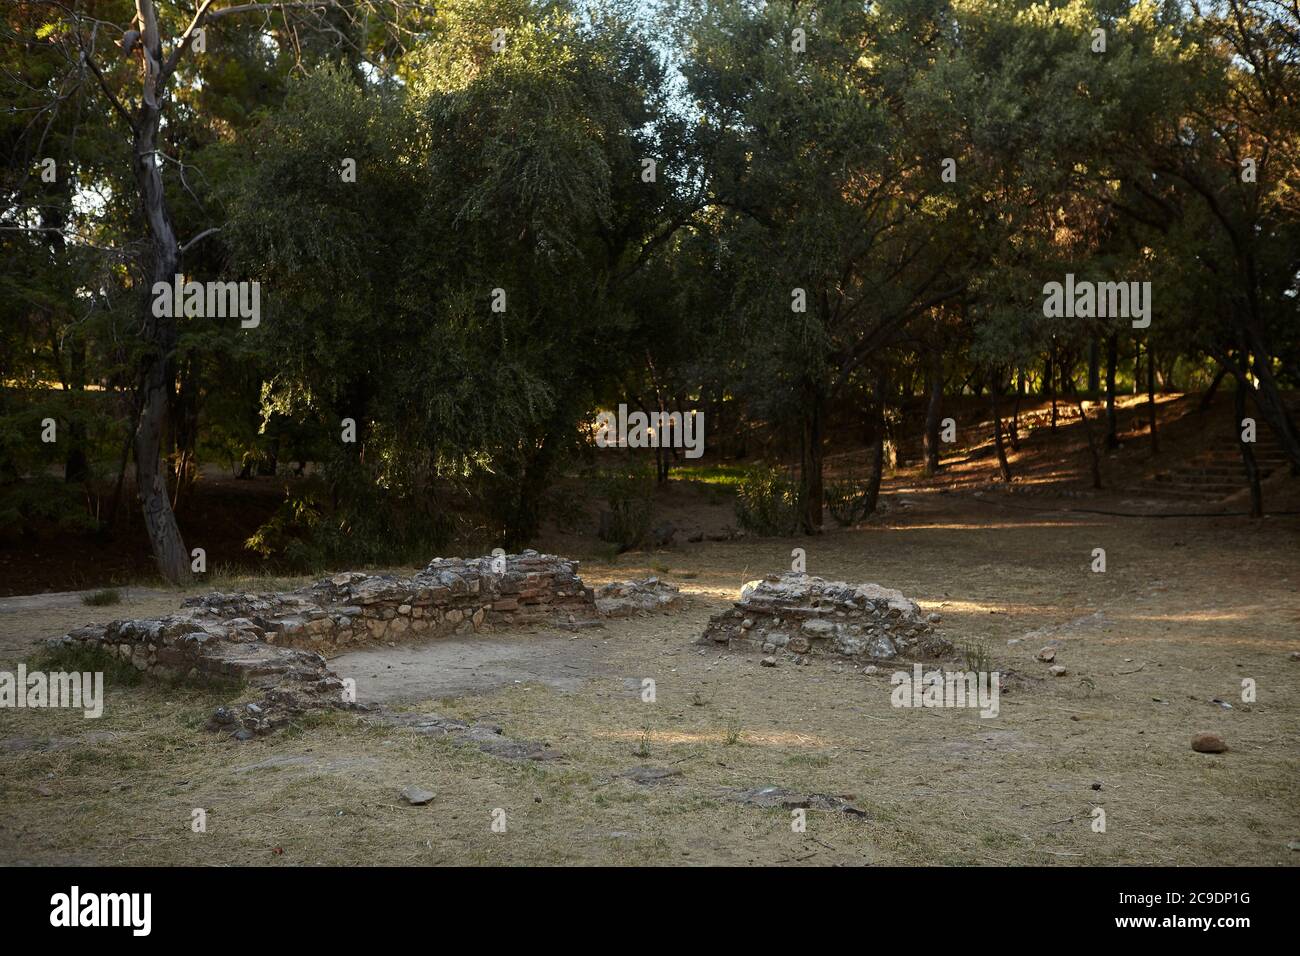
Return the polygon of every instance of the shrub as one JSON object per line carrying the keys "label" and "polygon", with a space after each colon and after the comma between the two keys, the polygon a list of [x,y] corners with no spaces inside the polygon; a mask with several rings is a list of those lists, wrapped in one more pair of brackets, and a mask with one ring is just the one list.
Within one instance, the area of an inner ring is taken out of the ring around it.
{"label": "shrub", "polygon": [[418,501],[406,496],[389,493],[360,481],[342,482],[333,486],[317,475],[292,484],[281,507],[245,543],[245,547],[287,569],[310,572],[343,565],[368,566],[426,561],[451,539],[451,526],[443,514],[429,506],[428,499]]}
{"label": "shrub", "polygon": [[652,468],[638,467],[627,470],[605,473],[600,484],[609,509],[602,514],[598,535],[601,540],[617,545],[621,552],[640,545],[649,530],[653,514],[653,499],[655,476]]}
{"label": "shrub", "polygon": [[827,481],[825,485],[824,498],[826,506],[832,517],[840,527],[852,526],[867,517],[872,509],[872,503],[868,494],[869,480],[857,478],[851,475],[843,479]]}
{"label": "shrub", "polygon": [[73,533],[96,531],[99,523],[87,512],[84,487],[44,475],[25,480],[0,487],[0,538],[13,539],[35,535],[50,528]]}
{"label": "shrub", "polygon": [[740,527],[752,533],[767,536],[793,536],[798,529],[800,512],[800,498],[798,484],[781,470],[770,466],[758,466],[749,470],[740,481],[735,506],[735,514]]}

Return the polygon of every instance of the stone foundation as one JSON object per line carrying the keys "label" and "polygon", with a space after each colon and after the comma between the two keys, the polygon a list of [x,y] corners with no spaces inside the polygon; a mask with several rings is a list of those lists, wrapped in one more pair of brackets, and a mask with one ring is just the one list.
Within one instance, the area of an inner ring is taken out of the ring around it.
{"label": "stone foundation", "polygon": [[799,656],[810,654],[879,661],[899,658],[936,658],[952,653],[952,643],[935,632],[938,615],[925,616],[917,605],[898,592],[872,584],[853,585],[800,574],[786,573],[747,583],[733,608],[713,616],[698,643],[727,644],[731,648]]}
{"label": "stone foundation", "polygon": [[[94,643],[154,677],[240,681],[267,693],[261,701],[236,708],[217,708],[208,729],[230,731],[240,736],[269,732],[306,709],[357,706],[345,700],[343,681],[327,666],[326,657],[357,646],[545,623],[573,626],[599,623],[596,597],[577,575],[577,562],[528,550],[519,555],[499,555],[467,560],[438,558],[412,577],[345,572],[292,592],[252,594],[213,593],[185,600],[180,612],[157,619],[115,621],[78,628],[53,643]],[[676,605],[677,589],[650,578],[647,582],[622,582],[602,588],[604,612],[613,615]]]}
{"label": "stone foundation", "polygon": [[597,611],[602,617],[625,617],[653,611],[667,612],[680,608],[685,602],[678,588],[651,577],[638,582],[632,581],[616,582],[601,586],[595,593],[595,603]]}
{"label": "stone foundation", "polygon": [[519,626],[559,619],[595,616],[594,596],[577,575],[577,562],[528,550],[521,554],[465,560],[436,558],[411,578],[345,572],[290,593],[229,595],[217,592],[185,601],[191,621],[229,631],[244,632],[277,646],[306,647],[329,655],[365,643],[392,642],[409,637],[428,637],[489,631],[496,626]]}

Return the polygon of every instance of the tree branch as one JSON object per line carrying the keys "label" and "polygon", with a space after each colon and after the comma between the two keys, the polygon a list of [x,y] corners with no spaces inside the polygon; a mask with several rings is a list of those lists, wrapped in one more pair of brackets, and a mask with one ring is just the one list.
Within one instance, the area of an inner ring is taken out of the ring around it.
{"label": "tree branch", "polygon": [[134,129],[134,119],[108,85],[102,72],[91,56],[83,47],[81,53],[84,62],[88,65],[96,77],[101,88],[113,107],[127,123],[129,128]]}
{"label": "tree branch", "polygon": [[204,230],[187,242],[179,246],[179,251],[182,255],[190,248],[209,235],[220,232],[222,227],[218,226],[209,228]]}
{"label": "tree branch", "polygon": [[160,74],[158,84],[160,88],[175,69],[180,59],[192,43],[195,32],[199,27],[214,0],[203,0],[190,24],[181,37],[179,42],[172,52]]}
{"label": "tree branch", "polygon": [[274,2],[241,4],[213,11],[208,16],[208,20],[216,20],[224,16],[248,12],[261,11],[268,11],[273,9],[296,8],[312,8],[333,7],[337,6],[337,0],[296,0],[296,2]]}

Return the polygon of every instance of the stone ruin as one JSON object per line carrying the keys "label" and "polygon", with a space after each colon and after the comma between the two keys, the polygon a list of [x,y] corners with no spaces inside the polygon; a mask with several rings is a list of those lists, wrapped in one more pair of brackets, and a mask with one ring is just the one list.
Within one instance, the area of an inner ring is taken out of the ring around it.
{"label": "stone ruin", "polygon": [[180,612],[157,619],[121,620],[79,628],[50,643],[98,645],[152,676],[242,682],[265,693],[262,700],[236,708],[218,707],[207,729],[229,731],[242,739],[276,729],[301,711],[326,707],[356,708],[344,695],[344,682],[327,666],[326,657],[359,646],[547,623],[562,627],[599,626],[599,618],[676,607],[681,599],[677,589],[652,578],[644,582],[617,582],[593,592],[578,576],[576,561],[528,550],[518,555],[495,555],[469,560],[436,558],[412,577],[344,572],[291,592],[230,594],[215,592],[185,600]]}
{"label": "stone ruin", "polygon": [[952,653],[952,643],[936,632],[939,614],[926,615],[900,592],[872,584],[855,585],[802,574],[785,573],[746,583],[734,607],[713,616],[698,643],[726,644],[732,649],[760,651],[768,656],[780,652],[797,659],[809,654],[885,662],[897,658],[939,658]]}
{"label": "stone ruin", "polygon": [[413,577],[345,572],[290,593],[229,595],[218,592],[186,600],[183,615],[195,625],[226,633],[241,632],[276,646],[303,647],[329,654],[367,643],[392,642],[402,638],[491,631],[494,626],[519,626],[562,618],[590,617],[595,613],[593,592],[577,576],[577,562],[529,551],[513,556],[488,556],[470,560],[436,558]]}
{"label": "stone ruin", "polygon": [[654,576],[641,581],[629,581],[615,582],[600,587],[595,593],[595,604],[597,612],[603,617],[625,617],[652,611],[666,611],[678,609],[682,605],[683,600],[678,588],[660,581]]}

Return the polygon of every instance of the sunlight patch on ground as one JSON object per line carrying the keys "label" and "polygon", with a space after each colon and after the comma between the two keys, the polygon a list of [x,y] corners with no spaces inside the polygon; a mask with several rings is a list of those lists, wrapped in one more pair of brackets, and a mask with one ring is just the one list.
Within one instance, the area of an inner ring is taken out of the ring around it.
{"label": "sunlight patch on ground", "polygon": [[[726,743],[731,733],[725,730],[688,732],[683,731],[611,730],[607,731],[593,731],[593,737],[600,739],[633,741],[644,741],[661,744],[685,744]],[[823,748],[831,746],[829,742],[817,736],[786,731],[768,731],[764,732],[740,731],[734,735],[737,743],[784,747],[789,746],[812,748]]]}
{"label": "sunlight patch on ground", "polygon": [[957,523],[950,522],[916,523],[912,522],[896,525],[886,525],[891,530],[907,531],[920,530],[937,530],[986,532],[992,530],[1018,530],[1026,528],[1073,528],[1087,525],[1076,520],[1007,522],[1007,523],[980,521],[974,519],[969,522]]}
{"label": "sunlight patch on ground", "polygon": [[1126,620],[1149,621],[1159,621],[1175,623],[1226,622],[1245,621],[1250,615],[1245,612],[1234,612],[1222,610],[1199,610],[1176,613],[1155,614],[1138,612],[1126,613],[1122,618]]}

